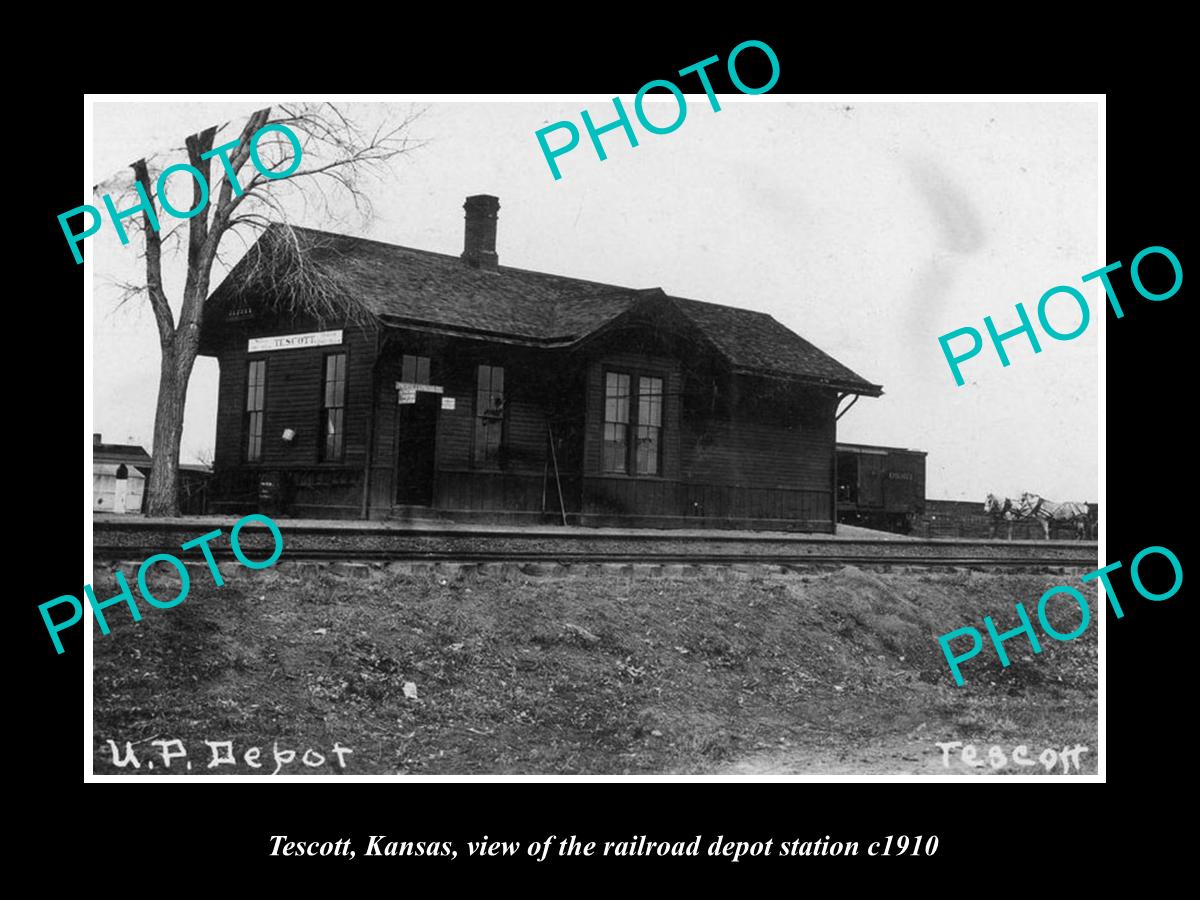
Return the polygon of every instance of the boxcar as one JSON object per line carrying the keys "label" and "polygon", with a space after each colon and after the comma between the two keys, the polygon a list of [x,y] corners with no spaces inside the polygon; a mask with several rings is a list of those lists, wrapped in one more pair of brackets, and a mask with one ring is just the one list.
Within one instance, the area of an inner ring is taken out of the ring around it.
{"label": "boxcar", "polygon": [[926,452],[892,447],[840,443],[836,445],[837,471],[837,522],[905,534],[912,531],[917,518],[923,515],[925,507],[925,486]]}

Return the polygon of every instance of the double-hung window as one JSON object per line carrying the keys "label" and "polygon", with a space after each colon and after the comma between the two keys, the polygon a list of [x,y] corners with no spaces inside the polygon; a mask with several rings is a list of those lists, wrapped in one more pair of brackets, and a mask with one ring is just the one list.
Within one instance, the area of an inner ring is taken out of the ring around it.
{"label": "double-hung window", "polygon": [[630,417],[630,406],[629,399],[631,379],[630,374],[610,371],[605,374],[605,402],[603,452],[603,472],[628,474],[628,436]]}
{"label": "double-hung window", "polygon": [[635,465],[636,473],[642,475],[660,475],[663,392],[663,380],[658,377],[639,376],[637,393],[638,401]]}
{"label": "double-hung window", "polygon": [[606,370],[604,382],[604,406],[602,468],[605,473],[650,476],[661,475],[663,412],[663,381],[662,377]]}
{"label": "double-hung window", "polygon": [[267,360],[263,359],[253,359],[248,362],[247,390],[244,422],[245,428],[245,457],[247,462],[258,462],[262,459],[263,430],[265,410],[265,389]]}
{"label": "double-hung window", "polygon": [[427,385],[431,383],[431,368],[430,357],[405,354],[402,357],[402,369],[401,380],[406,383]]}
{"label": "double-hung window", "polygon": [[479,365],[477,371],[477,384],[475,408],[474,462],[478,467],[499,467],[503,440],[505,403],[503,366]]}
{"label": "double-hung window", "polygon": [[322,395],[320,457],[322,461],[340,461],[344,457],[346,360],[346,353],[335,353],[324,356],[323,397]]}

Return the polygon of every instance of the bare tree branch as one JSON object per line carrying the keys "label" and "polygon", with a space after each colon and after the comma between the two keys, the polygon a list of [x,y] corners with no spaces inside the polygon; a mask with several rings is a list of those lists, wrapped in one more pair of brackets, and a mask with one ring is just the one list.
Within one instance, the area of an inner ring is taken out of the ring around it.
{"label": "bare tree branch", "polygon": [[245,198],[248,188],[243,188],[244,192],[240,197],[234,197],[231,179],[240,173],[250,155],[250,142],[253,135],[265,125],[270,114],[270,107],[254,112],[248,119],[240,135],[237,147],[229,158],[232,175],[227,171],[221,185],[210,232],[210,239],[213,243],[213,251],[223,234],[229,218],[233,211]]}
{"label": "bare tree branch", "polygon": [[279,222],[272,222],[243,258],[237,269],[230,276],[229,289],[234,296],[256,297],[270,310],[288,316],[311,316],[320,323],[340,320],[366,327],[374,326],[374,318],[360,300],[345,290],[342,279],[330,264],[338,255],[331,239]]}
{"label": "bare tree branch", "polygon": [[[160,344],[163,348],[168,347],[173,339],[174,329],[173,315],[163,287],[161,257],[161,240],[157,231],[152,225],[149,210],[143,210],[143,234],[145,242],[145,250],[148,297],[154,313],[159,332]],[[133,163],[136,182],[141,184],[147,197],[153,203],[153,195],[145,159]]]}
{"label": "bare tree branch", "polygon": [[[377,328],[378,322],[359,297],[349,294],[339,271],[339,240],[292,224],[290,213],[298,208],[306,222],[312,214],[338,220],[348,207],[365,221],[372,215],[371,195],[363,185],[366,178],[386,173],[390,161],[423,145],[410,136],[410,128],[423,111],[408,111],[398,122],[365,130],[335,105],[305,104],[280,106],[274,119],[270,107],[249,115],[226,164],[202,158],[224,140],[219,136],[228,123],[201,131],[186,139],[186,159],[210,188],[208,206],[187,219],[187,268],[177,323],[163,285],[162,248],[180,242],[184,223],[175,224],[161,234],[150,226],[150,214],[144,211],[139,223],[129,223],[143,234],[146,285],[122,283],[118,307],[146,292],[156,319],[162,352],[158,404],[155,421],[153,466],[148,486],[148,513],[160,515],[177,514],[177,475],[187,386],[199,347],[199,333],[215,261],[226,265],[224,235],[233,233],[244,246],[256,236],[227,277],[229,295],[253,298],[280,314]],[[162,163],[150,156],[133,164],[134,181],[154,203],[151,175]],[[251,140],[268,124],[286,125],[300,143],[277,130],[264,133],[251,154]],[[204,189],[195,182],[191,210],[199,207]],[[221,169],[221,182],[213,187],[214,168]]]}
{"label": "bare tree branch", "polygon": [[148,292],[145,284],[120,280],[106,279],[111,285],[119,291],[116,303],[113,309],[114,313],[120,310],[130,301]]}

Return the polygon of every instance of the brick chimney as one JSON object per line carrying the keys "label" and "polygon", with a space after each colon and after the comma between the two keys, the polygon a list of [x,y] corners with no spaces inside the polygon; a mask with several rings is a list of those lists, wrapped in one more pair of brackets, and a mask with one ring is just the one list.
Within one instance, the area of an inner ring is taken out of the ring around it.
{"label": "brick chimney", "polygon": [[476,268],[495,269],[499,263],[496,247],[497,216],[500,202],[497,197],[485,194],[467,197],[464,205],[465,213],[465,226],[464,249],[461,257],[465,263]]}

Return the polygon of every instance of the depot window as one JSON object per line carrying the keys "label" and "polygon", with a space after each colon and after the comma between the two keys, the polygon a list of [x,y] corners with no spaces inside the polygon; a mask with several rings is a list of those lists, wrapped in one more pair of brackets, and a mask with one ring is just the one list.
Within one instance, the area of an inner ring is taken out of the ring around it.
{"label": "depot window", "polygon": [[248,362],[247,390],[244,424],[245,442],[245,457],[248,462],[257,462],[261,460],[262,452],[263,425],[265,409],[266,359],[255,359]]}
{"label": "depot window", "polygon": [[480,364],[477,369],[477,385],[475,410],[474,463],[483,467],[499,467],[503,445],[505,412],[504,377],[504,367]]}
{"label": "depot window", "polygon": [[402,360],[401,380],[405,383],[427,385],[431,384],[430,363],[430,357],[404,354]]}
{"label": "depot window", "polygon": [[606,371],[602,461],[604,473],[654,476],[661,475],[664,386],[662,377],[619,371]]}
{"label": "depot window", "polygon": [[324,370],[321,420],[321,460],[326,461],[339,461],[344,457],[346,357],[345,353],[327,354],[324,359]]}

